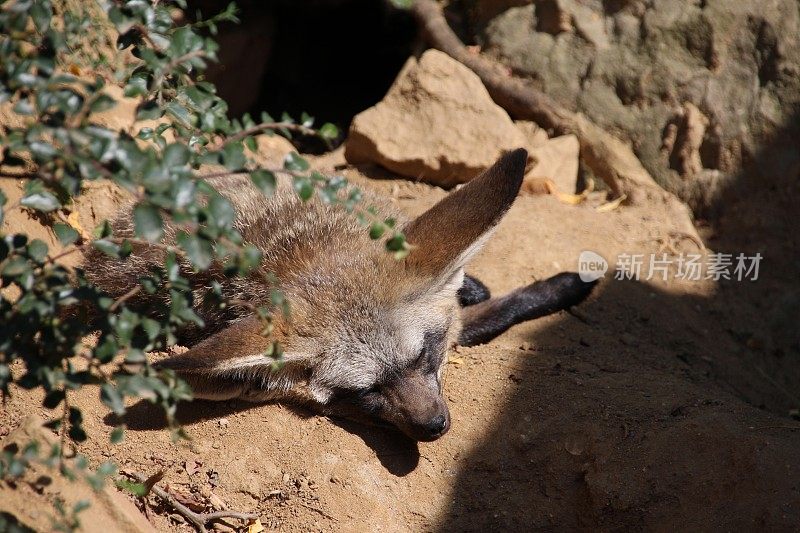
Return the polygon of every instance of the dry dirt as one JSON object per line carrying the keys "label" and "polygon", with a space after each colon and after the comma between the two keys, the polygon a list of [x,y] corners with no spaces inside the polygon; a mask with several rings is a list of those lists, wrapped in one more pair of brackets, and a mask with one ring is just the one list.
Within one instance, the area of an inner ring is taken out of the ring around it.
{"label": "dry dirt", "polygon": [[[177,489],[211,491],[233,509],[258,512],[266,528],[284,531],[482,531],[492,527],[507,530],[796,530],[800,520],[800,424],[785,416],[791,393],[756,368],[762,356],[733,334],[760,311],[748,306],[730,314],[731,298],[723,298],[714,282],[617,281],[606,278],[590,299],[573,314],[563,313],[515,327],[488,345],[452,351],[446,374],[446,393],[452,413],[452,430],[437,442],[416,444],[393,432],[322,418],[289,406],[199,402],[183,406],[181,416],[193,441],[173,444],[157,410],[142,402],[132,406],[124,443],[110,445],[107,436],[113,423],[91,387],[75,395],[74,402],[84,410],[89,440],[78,448],[95,464],[112,457],[124,468],[148,474],[165,469],[164,481]],[[575,270],[579,251],[591,249],[612,260],[620,253],[658,253],[670,231],[692,231],[686,211],[673,205],[624,207],[607,213],[595,210],[603,197],[596,192],[584,206],[566,206],[550,196],[521,196],[485,249],[469,268],[497,294],[565,270]],[[370,181],[411,213],[419,213],[445,194],[431,186],[388,179]],[[15,389],[0,421],[0,436],[15,428],[29,414],[49,416],[31,393]],[[147,516],[158,531],[190,531],[190,527],[159,506],[148,507]],[[113,213],[116,196],[107,192],[90,204],[95,216]],[[20,518],[45,511],[22,500],[36,495],[20,491]],[[688,253],[697,249],[684,239],[676,247]],[[354,169],[347,176],[365,182]],[[31,224],[18,217],[10,224]],[[320,160],[322,168],[336,161]]]}

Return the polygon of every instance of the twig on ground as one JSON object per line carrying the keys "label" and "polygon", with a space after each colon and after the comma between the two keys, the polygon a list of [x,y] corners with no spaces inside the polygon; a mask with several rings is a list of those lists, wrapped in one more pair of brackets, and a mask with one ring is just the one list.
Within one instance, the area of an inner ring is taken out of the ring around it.
{"label": "twig on ground", "polygon": [[[252,513],[246,513],[226,510],[208,513],[196,513],[176,500],[172,495],[155,485],[152,485],[151,492],[189,521],[196,529],[202,533],[207,533],[206,525],[210,522],[220,520],[226,518],[231,518],[247,522],[258,519],[258,514]],[[145,476],[136,472],[121,471],[122,474],[134,479],[140,483],[146,483],[149,479]]]}
{"label": "twig on ground", "polygon": [[316,507],[306,503],[302,501],[298,501],[294,502],[308,509],[313,511],[330,520],[334,522],[339,522],[336,518],[322,510]]}

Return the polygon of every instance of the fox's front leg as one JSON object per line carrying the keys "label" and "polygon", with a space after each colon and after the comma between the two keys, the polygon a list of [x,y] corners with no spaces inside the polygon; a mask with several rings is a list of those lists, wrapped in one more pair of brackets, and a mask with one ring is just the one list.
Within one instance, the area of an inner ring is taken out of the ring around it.
{"label": "fox's front leg", "polygon": [[488,342],[516,324],[567,309],[583,301],[590,293],[596,282],[583,282],[576,273],[562,273],[552,277],[515,290],[501,297],[490,298],[462,309],[462,329],[458,343],[463,346],[472,346]]}

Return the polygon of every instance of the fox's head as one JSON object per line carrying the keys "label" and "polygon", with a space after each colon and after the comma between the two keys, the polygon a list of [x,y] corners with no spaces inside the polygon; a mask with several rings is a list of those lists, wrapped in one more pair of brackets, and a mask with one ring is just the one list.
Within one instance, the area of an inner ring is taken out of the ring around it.
{"label": "fox's head", "polygon": [[360,315],[346,310],[349,319],[330,340],[332,349],[313,369],[309,388],[326,407],[326,411],[358,417],[366,415],[395,425],[412,438],[424,441],[437,439],[450,429],[450,415],[443,393],[443,376],[449,348],[455,343],[461,326],[460,311],[456,293],[463,283],[465,265],[480,248],[516,197],[523,176],[527,155],[523,149],[502,157],[493,167],[406,225],[403,230],[413,248],[406,260],[400,263],[384,253],[377,277],[361,272],[362,283],[371,285],[355,292],[356,296],[367,294],[368,300],[347,302],[354,296],[344,295],[344,305],[360,309]]}
{"label": "fox's head", "polygon": [[[276,323],[275,334],[285,349],[286,364],[276,372],[262,354],[265,340],[256,333],[261,328],[255,319],[245,319],[201,343],[187,353],[167,361],[165,365],[176,369],[192,384],[197,397],[217,399],[241,397],[257,400],[292,396],[319,405],[325,413],[392,424],[415,440],[428,441],[441,437],[450,428],[450,415],[442,391],[448,349],[457,341],[461,324],[457,292],[464,281],[464,266],[479,249],[516,198],[523,176],[527,155],[521,148],[502,157],[495,165],[402,227],[412,250],[406,258],[398,261],[377,246],[366,248],[360,244],[338,243],[345,249],[331,252],[324,264],[306,265],[301,274],[282,285],[292,308],[290,321]],[[236,349],[242,356],[231,356],[231,346],[248,347]]]}

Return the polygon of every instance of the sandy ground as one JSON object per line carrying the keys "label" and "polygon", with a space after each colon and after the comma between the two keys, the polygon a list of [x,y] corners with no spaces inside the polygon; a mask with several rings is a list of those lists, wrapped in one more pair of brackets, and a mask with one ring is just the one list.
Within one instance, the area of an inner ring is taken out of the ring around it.
{"label": "sandy ground", "polygon": [[[491,527],[514,531],[595,529],[652,530],[797,530],[800,518],[800,424],[785,416],[791,393],[760,369],[761,354],[736,333],[761,312],[753,305],[730,313],[733,299],[714,281],[615,281],[607,276],[590,299],[573,314],[563,313],[515,327],[488,345],[454,351],[447,369],[446,392],[452,415],[452,430],[437,442],[416,444],[393,432],[324,418],[288,406],[198,402],[184,406],[180,414],[193,441],[173,444],[156,409],[143,402],[132,406],[124,443],[111,445],[106,437],[113,424],[91,386],[75,395],[74,402],[83,409],[90,439],[78,448],[95,464],[112,457],[124,468],[148,474],[164,469],[164,482],[179,490],[217,496],[231,508],[259,513],[266,528],[284,531],[482,531]],[[597,192],[586,205],[566,206],[550,196],[520,197],[485,249],[469,268],[497,294],[565,270],[575,270],[580,251],[592,250],[613,261],[619,253],[660,253],[671,230],[685,231],[690,221],[684,210],[661,204],[597,212],[602,196]],[[419,213],[445,194],[427,185],[384,179],[370,182],[411,213]],[[14,429],[29,414],[49,415],[29,392],[15,390],[0,420],[0,436]],[[189,526],[151,499],[145,513],[157,530],[190,531]],[[115,196],[107,193],[107,203],[94,203],[94,218],[114,211]],[[684,239],[675,245],[680,252],[696,252],[695,245]],[[26,504],[19,517],[44,512]],[[348,177],[364,181],[353,169]]]}

